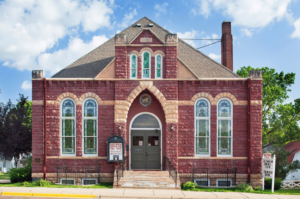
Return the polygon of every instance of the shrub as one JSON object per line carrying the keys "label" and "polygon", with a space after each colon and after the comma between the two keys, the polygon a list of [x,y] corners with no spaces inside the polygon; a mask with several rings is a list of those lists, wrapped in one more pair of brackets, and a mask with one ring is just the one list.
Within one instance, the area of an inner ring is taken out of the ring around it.
{"label": "shrub", "polygon": [[50,183],[48,181],[41,179],[38,181],[37,180],[37,185],[41,187],[46,187],[50,185]]}
{"label": "shrub", "polygon": [[23,186],[28,186],[29,184],[29,182],[25,181],[23,182]]}
{"label": "shrub", "polygon": [[257,186],[253,189],[256,191],[262,191],[262,188],[259,186]]}
{"label": "shrub", "polygon": [[198,185],[197,184],[190,181],[191,182],[187,182],[183,184],[183,189],[186,190],[191,190],[196,189],[194,188]]}
{"label": "shrub", "polygon": [[23,168],[14,168],[10,170],[10,179],[11,183],[21,182],[28,181],[32,181],[31,175],[32,171],[32,169],[31,158],[28,158],[27,163],[27,165]]}
{"label": "shrub", "polygon": [[246,191],[250,192],[253,191],[252,185],[251,187],[249,184],[243,183],[245,184],[239,184],[236,189],[242,191]]}
{"label": "shrub", "polygon": [[[274,189],[275,190],[279,190],[281,187],[282,183],[282,179],[280,178],[275,178]],[[265,184],[265,189],[270,189],[271,191],[272,185],[272,179],[270,178],[265,178],[264,182]]]}

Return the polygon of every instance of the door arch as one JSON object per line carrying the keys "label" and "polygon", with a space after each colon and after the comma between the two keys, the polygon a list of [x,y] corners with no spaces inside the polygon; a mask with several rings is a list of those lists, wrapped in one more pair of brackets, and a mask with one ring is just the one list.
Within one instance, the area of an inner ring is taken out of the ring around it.
{"label": "door arch", "polygon": [[[160,157],[160,168],[162,171],[162,145],[163,141],[162,130],[162,125],[160,120],[155,114],[148,112],[141,112],[133,117],[130,123],[129,130],[130,134],[129,135],[129,147],[130,145],[129,152],[129,170],[133,169],[132,168],[131,161],[132,163],[132,133],[139,130],[149,132],[154,131],[158,131],[159,135],[159,147],[160,153],[159,151]],[[139,124],[141,120],[144,120],[147,119],[148,123],[143,124]],[[149,124],[149,121],[154,124]],[[140,118],[143,117],[145,118]],[[148,119],[147,117],[148,115]]]}

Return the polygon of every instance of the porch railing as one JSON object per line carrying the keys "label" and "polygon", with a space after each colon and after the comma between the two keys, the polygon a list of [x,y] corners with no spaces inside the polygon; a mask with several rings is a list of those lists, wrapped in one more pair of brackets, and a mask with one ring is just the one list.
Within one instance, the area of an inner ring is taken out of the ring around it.
{"label": "porch railing", "polygon": [[199,185],[200,186],[208,186],[225,187],[236,186],[236,179],[237,169],[235,168],[193,168],[192,181]]}
{"label": "porch railing", "polygon": [[164,170],[169,172],[169,177],[172,177],[175,183],[175,187],[177,187],[177,177],[178,173],[174,166],[173,166],[171,162],[167,156],[165,156],[164,159]]}
{"label": "porch railing", "polygon": [[101,169],[100,165],[96,166],[57,166],[57,183],[64,184],[76,184],[76,178],[81,178],[82,180],[83,181],[79,183],[85,185],[91,184],[90,183],[90,179],[97,179],[96,183],[101,183],[101,175],[100,171]]}
{"label": "porch railing", "polygon": [[126,170],[128,170],[127,166],[128,164],[128,158],[126,155],[123,162],[121,162],[116,171],[117,179],[117,186],[118,184],[118,183],[121,177],[123,177],[125,169]]}

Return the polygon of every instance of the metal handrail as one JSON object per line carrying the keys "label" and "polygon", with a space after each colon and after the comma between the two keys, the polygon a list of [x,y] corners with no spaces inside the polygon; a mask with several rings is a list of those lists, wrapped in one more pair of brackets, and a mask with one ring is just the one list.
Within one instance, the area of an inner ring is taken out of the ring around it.
{"label": "metal handrail", "polygon": [[169,172],[169,177],[172,177],[175,183],[175,189],[177,186],[177,175],[178,173],[174,166],[173,166],[171,162],[167,156],[164,156],[164,161],[165,159],[164,164],[165,162],[164,166],[164,170]]}
{"label": "metal handrail", "polygon": [[125,161],[121,162],[116,171],[117,179],[117,186],[118,184],[118,183],[121,177],[123,177],[124,171],[125,170],[127,170],[127,167],[128,157],[125,156],[124,160]]}

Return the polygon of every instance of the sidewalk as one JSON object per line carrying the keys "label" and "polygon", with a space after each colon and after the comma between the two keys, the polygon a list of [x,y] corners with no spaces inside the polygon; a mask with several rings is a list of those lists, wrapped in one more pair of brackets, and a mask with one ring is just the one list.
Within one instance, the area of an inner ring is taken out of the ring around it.
{"label": "sidewalk", "polygon": [[247,199],[245,198],[254,199],[299,199],[299,195],[277,195],[259,194],[247,193],[225,192],[196,192],[176,190],[140,189],[99,189],[77,188],[51,188],[29,187],[0,187],[1,195],[6,196],[25,196],[30,197],[34,196],[39,197],[57,197],[61,198],[65,197],[74,198],[78,197],[85,198],[108,198],[112,199],[115,198],[148,199],[193,199],[197,198],[199,199],[203,198],[208,199]]}

